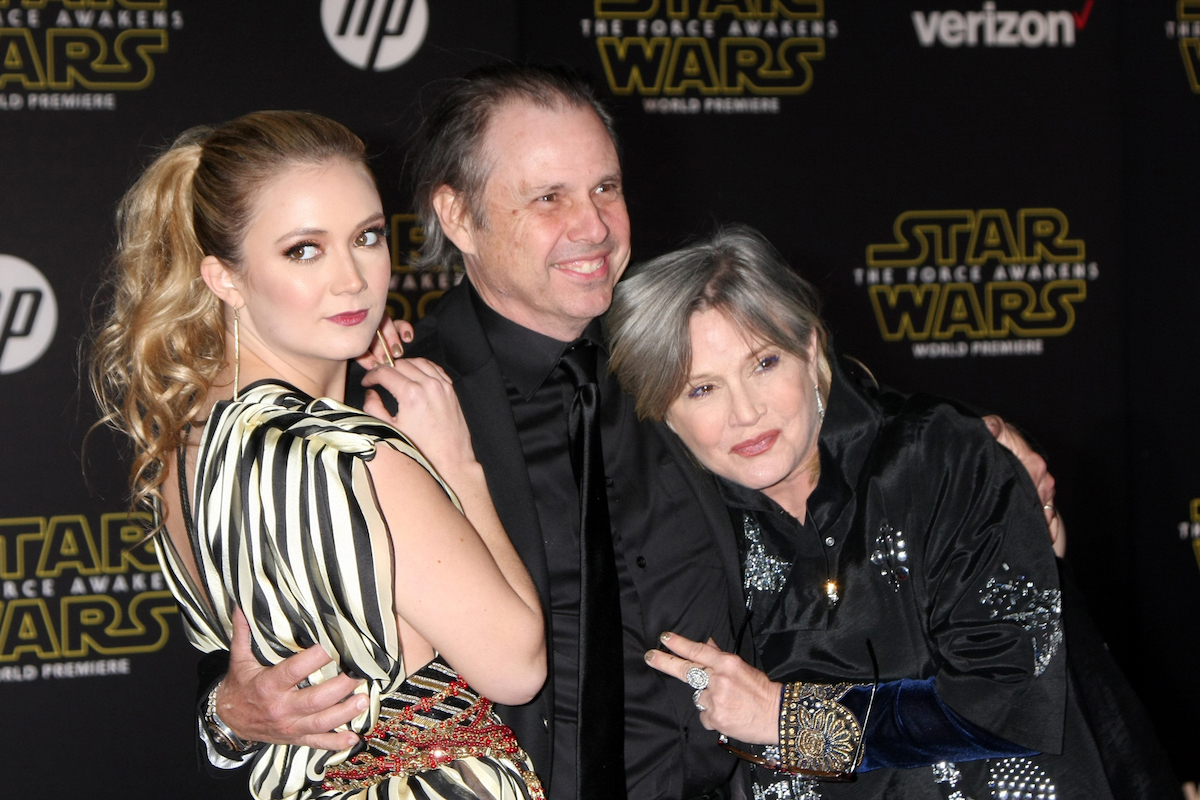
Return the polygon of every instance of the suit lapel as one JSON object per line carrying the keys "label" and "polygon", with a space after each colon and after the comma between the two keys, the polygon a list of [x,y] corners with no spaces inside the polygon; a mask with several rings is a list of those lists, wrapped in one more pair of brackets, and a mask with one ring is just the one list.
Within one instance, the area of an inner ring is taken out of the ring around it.
{"label": "suit lapel", "polygon": [[549,608],[549,579],[543,540],[530,482],[503,377],[473,308],[469,294],[464,284],[447,294],[437,308],[438,333],[446,370],[452,379],[470,431],[476,456],[484,470],[496,510],[514,546],[529,570],[545,608]]}
{"label": "suit lapel", "polygon": [[[737,632],[745,612],[745,599],[742,592],[743,577],[736,539],[729,511],[722,499],[714,479],[710,474],[698,468],[677,436],[663,424],[656,424],[656,432],[666,441],[669,452],[679,465],[708,523],[706,527],[709,534],[713,537],[712,544],[724,568],[729,598],[731,632]],[[728,642],[717,642],[726,650],[733,645],[732,640]]]}
{"label": "suit lapel", "polygon": [[[468,286],[464,283],[442,297],[433,314],[422,321],[410,354],[430,358],[442,366],[452,380],[469,429],[476,456],[484,470],[493,503],[509,537],[535,583],[546,617],[546,637],[551,641],[549,576],[542,534],[527,469],[501,372],[473,308]],[[552,660],[545,687],[532,702],[519,706],[497,706],[498,712],[515,733],[545,783],[550,781],[553,751],[554,673]]]}

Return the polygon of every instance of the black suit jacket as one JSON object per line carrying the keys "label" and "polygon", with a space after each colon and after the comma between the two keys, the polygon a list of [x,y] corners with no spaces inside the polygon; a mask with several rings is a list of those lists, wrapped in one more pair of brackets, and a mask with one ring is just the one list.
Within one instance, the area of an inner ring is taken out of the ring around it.
{"label": "black suit jacket", "polygon": [[[543,537],[522,450],[501,372],[475,311],[466,280],[442,298],[434,310],[418,324],[416,340],[406,348],[406,356],[426,358],[440,365],[452,379],[471,434],[476,456],[483,468],[498,515],[536,585],[544,609],[549,607],[549,580]],[[711,536],[724,568],[730,615],[726,621],[697,620],[691,630],[676,629],[686,635],[698,637],[712,636],[725,650],[732,649],[734,632],[744,610],[740,566],[728,514],[710,476],[697,469],[676,437],[660,428],[674,461],[708,522],[707,530],[691,534]],[[499,707],[499,712],[541,773],[552,763],[554,690],[555,680],[552,669],[544,688],[534,700],[522,706]],[[350,379],[349,386],[357,388],[357,380]]]}

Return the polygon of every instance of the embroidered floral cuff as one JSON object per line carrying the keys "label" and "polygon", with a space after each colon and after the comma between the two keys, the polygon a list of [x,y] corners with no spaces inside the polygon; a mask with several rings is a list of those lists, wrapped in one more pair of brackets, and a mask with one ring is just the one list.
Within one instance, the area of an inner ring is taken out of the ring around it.
{"label": "embroidered floral cuff", "polygon": [[794,682],[783,685],[779,725],[780,770],[792,773],[802,773],[830,777],[847,775],[854,772],[862,758],[862,727],[853,713],[838,701],[857,684],[848,683],[824,684]]}

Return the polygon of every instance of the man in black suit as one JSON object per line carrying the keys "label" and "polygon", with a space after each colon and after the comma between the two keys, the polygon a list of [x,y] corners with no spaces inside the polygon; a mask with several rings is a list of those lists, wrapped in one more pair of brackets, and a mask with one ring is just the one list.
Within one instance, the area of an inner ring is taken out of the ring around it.
{"label": "man in black suit", "polygon": [[[541,695],[529,705],[501,710],[548,784],[551,798],[575,797],[579,613],[579,499],[568,455],[568,418],[573,390],[558,364],[565,350],[580,338],[603,343],[598,317],[609,308],[613,288],[629,261],[629,223],[611,122],[586,86],[556,72],[505,65],[482,70],[454,85],[431,111],[416,153],[417,204],[426,229],[425,262],[464,261],[467,277],[418,327],[418,337],[407,353],[440,363],[452,379],[500,516],[540,590],[548,624],[551,675]],[[688,687],[659,680],[648,672],[642,657],[662,631],[689,629],[732,645],[733,617],[741,605],[740,576],[726,512],[707,481],[659,428],[638,421],[631,402],[609,378],[601,384],[602,437],[624,633],[625,767],[630,795],[641,797],[693,797],[707,794],[728,782],[733,763],[700,724]]]}

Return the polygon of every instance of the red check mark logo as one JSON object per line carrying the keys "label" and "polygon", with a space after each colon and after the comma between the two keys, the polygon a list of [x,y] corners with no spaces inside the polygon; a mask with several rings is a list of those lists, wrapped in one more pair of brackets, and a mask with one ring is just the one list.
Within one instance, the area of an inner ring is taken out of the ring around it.
{"label": "red check mark logo", "polygon": [[1086,25],[1094,6],[1095,0],[1087,0],[1081,12],[1072,12],[1077,30],[1082,30]]}

